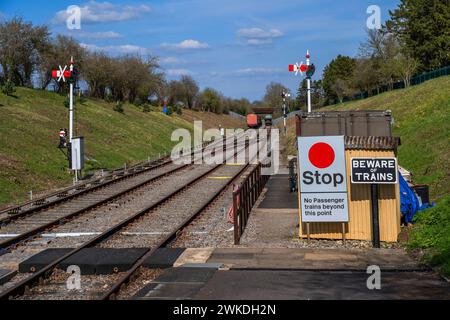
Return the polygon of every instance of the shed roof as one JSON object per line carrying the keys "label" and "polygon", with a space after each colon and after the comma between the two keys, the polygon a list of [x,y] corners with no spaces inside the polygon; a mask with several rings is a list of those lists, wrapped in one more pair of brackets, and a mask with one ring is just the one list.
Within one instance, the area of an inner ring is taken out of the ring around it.
{"label": "shed roof", "polygon": [[[344,136],[345,149],[350,150],[396,150],[401,143],[400,137],[384,136]],[[293,143],[296,149],[297,147],[297,139]]]}
{"label": "shed roof", "polygon": [[345,149],[370,150],[396,150],[401,143],[400,139],[399,137],[385,136],[345,136]]}

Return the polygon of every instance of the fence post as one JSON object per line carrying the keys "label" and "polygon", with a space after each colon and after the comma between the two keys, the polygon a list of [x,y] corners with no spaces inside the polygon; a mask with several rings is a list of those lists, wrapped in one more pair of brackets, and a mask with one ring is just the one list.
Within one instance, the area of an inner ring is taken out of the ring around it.
{"label": "fence post", "polygon": [[237,200],[237,196],[239,193],[240,192],[238,188],[237,192],[233,190],[233,212],[234,232],[234,241],[235,245],[239,244],[240,239],[239,234],[239,228],[238,215],[237,211],[238,209]]}

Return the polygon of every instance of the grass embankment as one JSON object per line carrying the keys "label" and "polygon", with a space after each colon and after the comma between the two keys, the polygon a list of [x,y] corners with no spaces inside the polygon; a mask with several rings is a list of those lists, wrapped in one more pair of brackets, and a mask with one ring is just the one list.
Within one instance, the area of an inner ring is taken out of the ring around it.
{"label": "grass embankment", "polygon": [[[68,109],[64,107],[65,97],[49,92],[22,88],[18,88],[14,98],[0,94],[0,207],[5,204],[25,200],[27,191],[32,190],[36,193],[66,185],[73,179],[67,174],[67,161],[57,146],[59,142],[58,133],[60,128],[68,128]],[[85,170],[90,171],[102,168],[114,168],[149,158],[156,158],[161,153],[169,152],[175,143],[170,141],[172,131],[178,128],[193,129],[192,119],[203,120],[203,129],[217,127],[220,122],[230,127],[238,127],[244,124],[227,116],[184,110],[183,115],[166,116],[157,108],[153,108],[151,112],[144,113],[141,108],[130,104],[124,104],[124,114],[113,111],[114,104],[94,99],[87,99],[83,104],[76,104],[76,127],[75,134],[85,136]]]}
{"label": "grass embankment", "polygon": [[[393,135],[401,137],[401,145],[398,150],[399,165],[413,172],[415,184],[430,184],[430,197],[438,202],[436,207],[417,214],[415,226],[411,233],[411,239],[407,246],[411,248],[425,249],[424,259],[435,265],[441,266],[444,273],[450,276],[450,77],[447,76],[428,81],[420,85],[401,90],[397,90],[385,93],[366,99],[327,107],[321,110],[355,110],[374,109],[391,110],[394,118]],[[294,123],[285,139],[289,149],[287,153],[294,154],[293,144],[295,140]]]}

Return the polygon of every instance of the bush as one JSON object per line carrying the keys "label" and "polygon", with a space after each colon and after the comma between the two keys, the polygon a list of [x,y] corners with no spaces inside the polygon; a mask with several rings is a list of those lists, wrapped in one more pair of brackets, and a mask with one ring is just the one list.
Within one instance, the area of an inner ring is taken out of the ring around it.
{"label": "bush", "polygon": [[67,99],[66,97],[63,103],[65,108],[69,109],[70,107],[70,100],[67,96]]}
{"label": "bush", "polygon": [[145,103],[142,107],[142,111],[146,113],[151,111],[151,109],[150,105],[146,103],[146,105]]}
{"label": "bush", "polygon": [[179,105],[175,105],[173,108],[173,112],[177,113],[178,115],[182,115],[182,109]]}
{"label": "bush", "polygon": [[412,249],[424,249],[425,253],[423,257],[424,261],[441,269],[442,273],[448,276],[450,275],[450,194],[443,199],[434,207],[418,213],[414,219],[415,225],[411,233],[411,236],[407,246]]}
{"label": "bush", "polygon": [[114,98],[112,94],[107,94],[105,97],[105,101],[110,103],[114,102]]}
{"label": "bush", "polygon": [[83,94],[82,94],[76,99],[77,101],[77,103],[81,104],[85,104],[87,100]]}
{"label": "bush", "polygon": [[1,89],[2,93],[8,96],[11,96],[16,90],[13,82],[9,80],[7,80],[1,87]]}
{"label": "bush", "polygon": [[123,114],[124,112],[124,108],[122,102],[117,102],[113,109],[115,111]]}

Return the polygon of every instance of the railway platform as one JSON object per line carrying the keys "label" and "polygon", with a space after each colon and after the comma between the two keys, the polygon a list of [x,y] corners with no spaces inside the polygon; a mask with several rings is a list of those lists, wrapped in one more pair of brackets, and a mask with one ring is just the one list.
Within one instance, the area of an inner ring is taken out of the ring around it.
{"label": "railway platform", "polygon": [[[184,263],[164,270],[162,274],[136,294],[132,299],[143,300],[180,299],[241,299],[245,300],[254,299],[272,300],[277,299],[441,299],[450,299],[450,284],[433,272],[420,265],[400,250],[391,249],[371,250],[352,250],[289,248],[219,248],[213,250],[209,248],[188,249],[179,257]],[[367,280],[370,275],[366,272],[367,266],[377,264],[381,270],[381,290],[370,290],[367,286]],[[191,261],[182,255],[191,256]]]}

